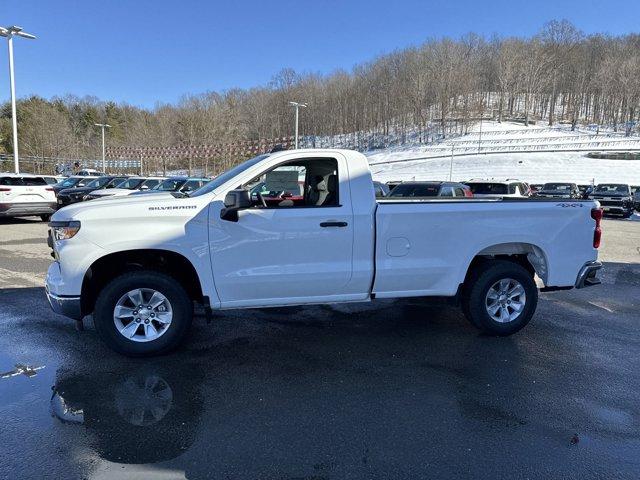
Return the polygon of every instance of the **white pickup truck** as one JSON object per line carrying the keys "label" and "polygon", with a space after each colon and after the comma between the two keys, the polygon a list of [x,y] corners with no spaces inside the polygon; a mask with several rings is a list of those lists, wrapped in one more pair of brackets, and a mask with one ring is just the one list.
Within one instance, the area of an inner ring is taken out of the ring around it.
{"label": "white pickup truck", "polygon": [[472,198],[376,199],[367,159],[360,153],[344,150],[292,150],[257,156],[233,168],[190,195],[172,194],[133,196],[94,201],[64,207],[52,217],[49,242],[55,258],[46,275],[46,293],[54,311],[82,322],[84,316],[92,314],[97,332],[111,348],[128,355],[139,356],[164,353],[179,344],[191,324],[194,302],[202,303],[208,317],[212,310],[309,304],[368,301],[377,298],[444,296],[458,298],[466,317],[479,329],[494,335],[511,335],[528,323],[534,313],[538,296],[535,274],[547,290],[597,285],[601,209],[595,201],[562,201],[543,199],[476,199]]}

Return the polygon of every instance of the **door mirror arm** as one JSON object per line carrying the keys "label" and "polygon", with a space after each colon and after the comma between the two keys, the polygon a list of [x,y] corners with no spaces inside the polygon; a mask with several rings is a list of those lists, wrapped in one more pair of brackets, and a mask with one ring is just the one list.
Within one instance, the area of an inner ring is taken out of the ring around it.
{"label": "door mirror arm", "polygon": [[220,218],[227,221],[238,222],[239,218],[238,213],[240,210],[250,208],[252,205],[250,191],[243,189],[236,189],[227,193],[224,200],[224,207],[220,213]]}

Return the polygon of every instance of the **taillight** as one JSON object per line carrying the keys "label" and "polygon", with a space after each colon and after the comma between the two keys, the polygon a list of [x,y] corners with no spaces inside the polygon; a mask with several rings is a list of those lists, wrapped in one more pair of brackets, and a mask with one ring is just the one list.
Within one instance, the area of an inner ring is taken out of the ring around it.
{"label": "taillight", "polygon": [[46,191],[54,191],[54,189],[50,187],[45,188]]}
{"label": "taillight", "polygon": [[0,192],[8,192],[12,190],[9,188],[0,187]]}
{"label": "taillight", "polygon": [[600,246],[602,233],[601,225],[601,221],[603,217],[603,210],[600,208],[595,208],[591,210],[591,217],[596,221],[593,240],[593,247],[597,249]]}

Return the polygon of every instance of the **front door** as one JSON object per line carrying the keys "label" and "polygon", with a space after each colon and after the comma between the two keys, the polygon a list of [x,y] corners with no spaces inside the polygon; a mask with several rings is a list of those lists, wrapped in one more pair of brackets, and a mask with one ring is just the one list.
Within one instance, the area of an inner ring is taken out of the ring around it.
{"label": "front door", "polygon": [[286,161],[242,186],[254,192],[254,207],[239,212],[238,223],[220,219],[222,200],[213,201],[210,208],[210,248],[215,285],[223,308],[268,305],[281,305],[344,300],[344,287],[349,283],[352,273],[353,219],[346,169],[342,159],[323,158],[314,160]]}

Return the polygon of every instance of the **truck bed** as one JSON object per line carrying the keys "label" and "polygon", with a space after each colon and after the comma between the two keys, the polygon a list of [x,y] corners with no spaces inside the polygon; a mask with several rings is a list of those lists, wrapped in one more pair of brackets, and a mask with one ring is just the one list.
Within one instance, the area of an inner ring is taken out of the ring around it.
{"label": "truck bed", "polygon": [[434,295],[453,296],[466,276],[468,267],[476,256],[520,253],[537,255],[545,269],[540,275],[545,277],[545,286],[568,287],[574,285],[577,273],[587,260],[597,260],[597,251],[593,246],[595,222],[591,217],[591,210],[598,204],[590,200],[563,200],[543,198],[520,198],[402,199],[378,199],[376,210],[376,275],[373,291],[377,297]]}

